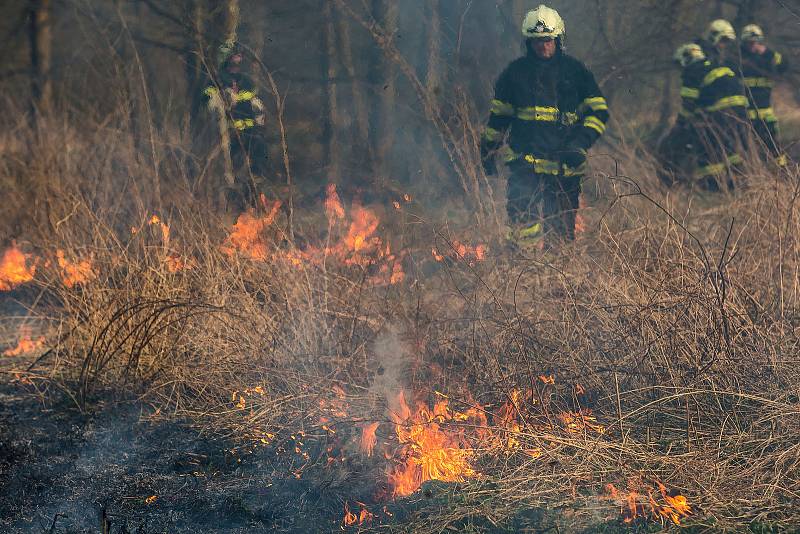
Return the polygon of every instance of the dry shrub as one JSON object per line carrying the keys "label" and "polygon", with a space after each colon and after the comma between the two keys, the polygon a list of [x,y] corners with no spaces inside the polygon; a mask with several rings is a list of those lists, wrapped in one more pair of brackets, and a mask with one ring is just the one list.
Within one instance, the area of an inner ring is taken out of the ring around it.
{"label": "dry shrub", "polygon": [[[160,210],[168,236],[136,184],[152,183],[147,167],[117,151],[125,139],[111,140],[91,154],[78,150],[82,165],[55,157],[60,145],[45,137],[37,147],[54,150],[48,167],[20,167],[13,177],[6,171],[3,184],[45,184],[47,209],[30,211],[29,242],[45,259],[37,281],[47,298],[39,308],[51,317],[53,349],[34,363],[32,378],[67,392],[82,409],[102,397],[138,398],[154,405],[157,414],[188,420],[206,431],[250,443],[273,443],[282,435],[307,430],[322,436],[321,416],[347,433],[366,420],[388,425],[390,396],[402,389],[429,403],[435,390],[451,396],[453,406],[479,404],[491,415],[518,390],[528,400],[514,408],[523,425],[495,430],[516,440],[515,448],[476,447],[473,463],[482,476],[456,485],[445,507],[416,498],[401,527],[416,532],[438,532],[447,526],[486,523],[525,526],[525,510],[560,507],[573,525],[589,525],[620,515],[619,503],[607,494],[606,484],[645,494],[659,482],[690,499],[696,524],[736,529],[757,521],[782,526],[795,525],[800,433],[796,360],[799,275],[798,170],[779,174],[765,166],[749,170],[747,185],[730,196],[661,191],[635,156],[621,164],[640,181],[610,171],[596,180],[602,200],[589,215],[588,231],[574,244],[521,256],[507,253],[494,242],[487,262],[452,259],[436,264],[428,254],[433,246],[446,251],[453,241],[425,238],[419,218],[411,218],[405,282],[395,285],[373,283],[374,268],[292,261],[294,249],[277,228],[272,236],[274,256],[259,262],[220,249],[229,229],[199,202],[167,205]],[[92,276],[68,289],[54,251],[65,250],[72,260],[91,258]],[[604,432],[581,426],[571,431],[558,416],[591,408]],[[98,186],[121,169],[133,179],[104,186],[115,195],[97,196]],[[162,176],[174,198],[183,188],[183,175]],[[352,484],[343,481],[333,488],[345,499]],[[440,422],[455,432],[473,432],[462,424]],[[370,477],[385,477],[385,468],[372,465]]]}

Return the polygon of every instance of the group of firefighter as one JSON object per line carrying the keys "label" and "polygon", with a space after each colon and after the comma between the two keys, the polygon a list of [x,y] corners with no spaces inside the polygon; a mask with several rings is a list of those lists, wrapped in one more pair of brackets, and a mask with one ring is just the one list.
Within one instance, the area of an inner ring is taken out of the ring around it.
{"label": "group of firefighter", "polygon": [[[577,60],[564,53],[565,25],[557,11],[542,5],[526,14],[522,28],[527,54],[511,63],[498,79],[487,125],[482,135],[481,152],[485,173],[494,175],[498,158],[508,166],[507,206],[510,244],[520,249],[541,248],[550,238],[572,240],[575,236],[575,225],[587,151],[606,130],[609,117],[608,104],[591,73]],[[729,21],[713,20],[702,39],[680,46],[673,57],[682,69],[682,108],[675,125],[658,149],[661,178],[670,185],[680,181],[701,189],[716,191],[733,188],[739,167],[748,154],[760,152],[777,167],[788,164],[779,144],[777,119],[771,103],[774,78],[787,70],[787,62],[781,54],[766,47],[764,31],[754,23],[743,28],[740,50],[735,44],[737,35]]]}
{"label": "group of firefighter", "polygon": [[[782,153],[778,138],[778,121],[771,102],[775,76],[785,73],[788,65],[782,54],[766,47],[764,31],[754,23],[743,27],[740,48],[735,47],[736,33],[730,22],[720,19],[712,22],[703,38],[680,46],[676,51],[674,59],[682,67],[682,107],[675,125],[660,147],[661,178],[669,185],[676,181],[685,181],[687,173],[698,187],[713,191],[733,187],[732,172],[743,163],[748,151],[761,152],[764,157],[779,166],[787,165],[787,157]],[[686,162],[694,163],[695,169],[687,169]]]}
{"label": "group of firefighter", "polygon": [[[559,13],[543,4],[527,13],[521,27],[527,54],[509,64],[497,80],[488,123],[481,136],[481,159],[486,175],[496,175],[498,160],[510,170],[507,186],[508,239],[513,248],[541,247],[546,240],[574,240],[581,185],[587,169],[587,152],[606,131],[610,108],[592,73],[578,60],[565,53],[565,24]],[[766,47],[764,31],[753,23],[742,29],[741,47],[736,47],[736,31],[726,20],[714,20],[702,38],[679,47],[674,57],[682,69],[682,108],[675,125],[658,149],[661,177],[666,183],[686,182],[698,188],[714,191],[732,188],[737,171],[748,151],[763,151],[764,157],[781,166],[787,162],[778,142],[777,120],[770,101],[775,76],[785,72],[788,64],[781,54]],[[244,186],[243,196],[252,198],[266,170],[267,149],[264,136],[264,107],[249,76],[242,69],[243,53],[236,43],[229,43],[221,49],[218,74],[204,91],[209,107],[221,118],[220,129],[229,136],[230,157],[237,169],[245,168],[247,179],[236,181]]]}

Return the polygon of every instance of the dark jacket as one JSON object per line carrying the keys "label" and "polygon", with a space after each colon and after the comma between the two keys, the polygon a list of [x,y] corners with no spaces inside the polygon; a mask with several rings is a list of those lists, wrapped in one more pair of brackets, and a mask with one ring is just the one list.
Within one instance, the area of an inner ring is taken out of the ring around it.
{"label": "dark jacket", "polygon": [[768,49],[761,55],[751,53],[742,46],[742,74],[748,100],[748,111],[751,119],[761,118],[769,122],[777,120],[771,108],[772,104],[771,100],[774,83],[773,77],[785,73],[789,65],[781,53]]}
{"label": "dark jacket", "polygon": [[680,116],[685,120],[696,122],[722,115],[733,116],[744,118],[747,102],[741,81],[732,68],[727,65],[722,65],[711,59],[694,62],[683,69],[681,94],[683,105]]}
{"label": "dark jacket", "polygon": [[265,117],[264,106],[257,94],[257,89],[251,78],[245,74],[224,72],[221,76],[220,87],[213,84],[206,87],[204,94],[207,99],[208,105],[215,106],[222,106],[228,115],[232,127],[241,132],[249,132],[253,129],[264,125]]}
{"label": "dark jacket", "polygon": [[483,133],[481,149],[484,161],[493,159],[495,152],[506,144],[500,155],[506,163],[525,162],[533,167],[535,173],[577,175],[583,172],[584,168],[561,168],[561,154],[569,151],[588,150],[606,130],[606,124],[609,118],[608,105],[591,72],[578,60],[563,53],[559,47],[556,56],[549,60],[542,60],[532,53],[513,61],[500,76],[496,83],[489,122]]}

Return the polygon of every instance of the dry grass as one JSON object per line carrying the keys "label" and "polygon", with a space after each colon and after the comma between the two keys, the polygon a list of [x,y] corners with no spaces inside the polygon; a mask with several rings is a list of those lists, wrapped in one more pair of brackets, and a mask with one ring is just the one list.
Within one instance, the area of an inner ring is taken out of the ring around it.
{"label": "dry grass", "polygon": [[[262,440],[274,444],[302,430],[323,444],[333,438],[321,429],[320,416],[339,431],[347,448],[361,421],[381,421],[384,439],[392,441],[388,404],[399,389],[430,403],[439,391],[451,397],[452,408],[481,404],[494,435],[514,436],[518,446],[498,448],[476,439],[475,468],[484,475],[442,491],[446,501],[418,502],[392,530],[439,532],[448,525],[485,531],[492,525],[524,525],[524,510],[558,507],[572,525],[595,525],[621,516],[621,505],[604,489],[608,483],[646,495],[659,482],[688,498],[694,510],[691,523],[736,531],[755,522],[788,528],[797,523],[800,385],[796,329],[800,301],[799,170],[780,175],[764,167],[749,170],[748,186],[732,195],[707,196],[663,191],[638,159],[616,158],[622,171],[599,173],[595,183],[602,200],[588,213],[589,229],[575,244],[523,258],[504,253],[492,236],[488,261],[432,261],[429,249],[447,250],[449,241],[409,207],[386,223],[403,233],[405,281],[393,286],[369,282],[377,267],[348,267],[334,262],[293,264],[280,220],[271,236],[277,254],[263,262],[221,251],[228,227],[191,195],[191,187],[165,142],[159,147],[163,202],[157,209],[142,184],[152,183],[153,162],[140,162],[122,125],[104,124],[90,140],[54,125],[38,136],[24,131],[36,159],[6,143],[0,182],[13,200],[3,221],[28,249],[51,261],[38,269],[36,312],[49,318],[49,351],[30,363],[26,375],[42,393],[65,392],[82,409],[108,395],[151,403],[157,416],[192,421],[199,429],[258,446]],[[66,289],[54,253],[63,248],[73,260],[92,258],[95,277],[83,284]],[[556,414],[590,407],[606,431],[568,430]],[[529,397],[514,405],[515,417],[524,423],[514,432],[498,424],[497,410],[517,390]],[[298,236],[320,240],[319,217],[298,215]],[[374,482],[385,476],[386,462],[365,461]],[[169,239],[147,219],[155,211],[170,225]],[[178,255],[192,267],[172,272],[168,258]],[[333,488],[344,500],[353,484],[343,480]],[[454,432],[475,433],[467,424],[451,423]],[[555,376],[555,384],[544,383],[539,376]]]}

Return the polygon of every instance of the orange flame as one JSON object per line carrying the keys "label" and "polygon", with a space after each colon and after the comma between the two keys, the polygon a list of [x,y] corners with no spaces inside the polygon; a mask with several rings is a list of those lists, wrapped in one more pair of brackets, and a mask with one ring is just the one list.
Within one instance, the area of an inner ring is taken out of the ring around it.
{"label": "orange flame", "polygon": [[32,334],[30,326],[26,325],[22,325],[19,329],[19,338],[16,348],[8,349],[3,352],[3,355],[12,357],[35,352],[43,346],[45,342],[45,337],[41,336],[35,340],[32,339]]}
{"label": "orange flame", "polygon": [[581,433],[588,430],[591,430],[601,434],[605,432],[605,427],[597,422],[597,420],[590,409],[582,409],[577,412],[563,412],[558,414],[558,418],[561,422],[567,432],[574,433]]}
{"label": "orange flame", "polygon": [[351,251],[356,253],[369,247],[375,247],[380,245],[380,239],[373,236],[379,225],[379,220],[375,213],[358,205],[354,205],[351,211],[352,222],[344,241],[345,246]]}
{"label": "orange flame", "polygon": [[454,259],[468,262],[471,265],[477,262],[481,262],[486,261],[488,249],[487,245],[483,244],[479,244],[474,247],[463,243],[455,239],[450,245],[449,251],[441,252],[435,248],[432,249],[432,255],[437,262],[442,262],[447,253]]}
{"label": "orange flame", "polygon": [[16,242],[12,242],[11,248],[6,249],[0,262],[0,291],[9,291],[17,286],[33,280],[36,268],[34,263],[29,264],[31,256],[24,253],[17,247]]}
{"label": "orange flame", "polygon": [[344,219],[345,215],[345,212],[336,189],[336,185],[332,183],[327,185],[325,204],[326,215],[331,225],[333,225],[336,219]]}
{"label": "orange flame", "polygon": [[586,208],[586,204],[584,196],[580,194],[579,199],[579,207],[575,219],[575,235],[585,233],[587,228],[586,222],[584,217],[581,211]]}
{"label": "orange flame", "polygon": [[374,514],[368,510],[365,504],[360,502],[356,501],[360,508],[359,514],[357,515],[350,510],[349,503],[345,501],[344,512],[344,517],[342,523],[343,526],[351,526],[356,525],[361,526],[365,524],[371,523],[374,518]]}
{"label": "orange flame", "polygon": [[76,263],[66,259],[64,251],[59,249],[56,253],[57,258],[57,262],[62,272],[62,281],[66,287],[71,289],[77,285],[85,283],[95,278],[96,274],[91,259],[78,260]]}
{"label": "orange flame", "polygon": [[441,424],[456,419],[449,409],[445,399],[436,403],[432,410],[426,405],[421,403],[413,415],[405,400],[404,393],[400,392],[395,403],[396,408],[390,415],[394,422],[398,440],[401,444],[401,454],[402,462],[389,473],[389,482],[394,496],[409,496],[418,490],[426,481],[435,480],[446,482],[462,482],[479,475],[470,464],[475,452],[460,433],[449,432],[442,428]]}
{"label": "orange flame", "polygon": [[270,244],[264,234],[265,230],[271,226],[276,218],[281,205],[281,201],[274,201],[265,216],[258,216],[251,210],[239,216],[230,233],[222,247],[222,251],[229,256],[239,253],[253,260],[264,261],[269,258]]}
{"label": "orange flame", "polygon": [[605,487],[611,499],[621,506],[624,523],[629,524],[640,518],[651,517],[656,520],[665,521],[670,521],[674,524],[679,526],[682,519],[690,516],[692,511],[685,496],[681,495],[670,495],[665,486],[660,482],[656,481],[660,493],[664,503],[660,504],[654,499],[652,489],[645,488],[647,492],[647,502],[641,502],[642,495],[641,491],[631,490],[626,492],[618,490],[613,484],[607,484]]}
{"label": "orange flame", "polygon": [[378,421],[373,423],[365,424],[362,428],[362,432],[360,446],[361,451],[369,457],[373,455],[374,448],[377,442],[376,431],[379,425]]}

